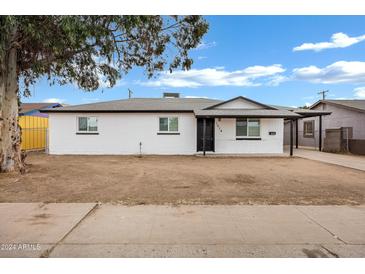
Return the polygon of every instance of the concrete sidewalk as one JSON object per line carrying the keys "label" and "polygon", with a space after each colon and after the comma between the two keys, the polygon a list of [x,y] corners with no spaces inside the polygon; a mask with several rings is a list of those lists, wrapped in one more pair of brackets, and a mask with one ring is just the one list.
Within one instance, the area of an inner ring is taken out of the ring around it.
{"label": "concrete sidewalk", "polygon": [[320,161],[323,162],[342,166],[356,169],[360,170],[365,171],[365,156],[355,155],[348,155],[332,153],[321,152],[319,151],[309,149],[297,148],[299,149],[294,149],[294,153],[293,151],[294,156],[296,156],[312,160]]}
{"label": "concrete sidewalk", "polygon": [[0,227],[0,243],[5,244],[40,244],[39,250],[16,249],[11,251],[1,248],[0,257],[172,257],[365,257],[365,206],[203,206],[182,206],[178,207],[160,206],[135,206],[131,207],[107,204],[99,206],[91,204],[0,204],[0,215],[3,221]]}

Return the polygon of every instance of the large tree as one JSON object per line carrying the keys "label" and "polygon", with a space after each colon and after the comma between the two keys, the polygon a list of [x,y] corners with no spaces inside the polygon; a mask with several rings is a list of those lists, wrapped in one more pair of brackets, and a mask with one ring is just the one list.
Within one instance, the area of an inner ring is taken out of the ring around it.
{"label": "large tree", "polygon": [[18,99],[22,92],[26,97],[30,95],[29,87],[42,77],[46,76],[50,82],[62,84],[75,83],[83,90],[90,91],[98,89],[101,81],[106,82],[108,86],[112,87],[120,77],[136,66],[145,68],[147,76],[151,77],[155,72],[167,69],[171,71],[178,68],[189,69],[192,64],[192,59],[188,56],[189,50],[197,46],[208,29],[208,23],[200,16],[0,16],[0,171],[5,172],[24,169],[20,148],[21,133],[18,124]]}

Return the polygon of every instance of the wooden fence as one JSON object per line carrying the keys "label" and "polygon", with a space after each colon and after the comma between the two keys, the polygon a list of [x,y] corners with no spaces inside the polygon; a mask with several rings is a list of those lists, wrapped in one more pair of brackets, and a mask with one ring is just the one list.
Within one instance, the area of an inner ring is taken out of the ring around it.
{"label": "wooden fence", "polygon": [[19,124],[22,129],[22,135],[21,150],[42,150],[46,149],[47,145],[48,118],[39,117],[33,116],[19,116]]}

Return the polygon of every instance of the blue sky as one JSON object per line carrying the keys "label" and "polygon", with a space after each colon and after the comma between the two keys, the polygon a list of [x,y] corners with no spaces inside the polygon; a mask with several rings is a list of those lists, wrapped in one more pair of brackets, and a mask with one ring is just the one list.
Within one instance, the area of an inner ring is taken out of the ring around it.
{"label": "blue sky", "polygon": [[50,86],[44,78],[31,88],[32,96],[28,98],[22,98],[22,102],[58,101],[68,104],[79,104],[128,98],[128,87],[134,92],[133,97],[160,97],[165,91],[180,92],[182,97],[196,96],[223,99],[228,99],[241,95],[265,103],[290,106],[301,106],[312,103],[319,99],[318,91],[329,90],[328,99],[339,99],[350,98],[365,99],[365,16],[206,16],[210,28],[199,48],[192,51],[191,55],[194,59],[193,69],[187,72],[162,73],[149,80],[141,69],[134,69],[113,88],[106,88],[92,92],[85,92],[70,85],[61,86],[57,85]]}

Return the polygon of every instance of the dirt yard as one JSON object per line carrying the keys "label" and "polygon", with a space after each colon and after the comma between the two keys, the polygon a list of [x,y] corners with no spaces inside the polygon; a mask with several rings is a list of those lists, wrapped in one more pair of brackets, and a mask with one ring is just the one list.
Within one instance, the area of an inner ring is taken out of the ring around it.
{"label": "dirt yard", "polygon": [[356,204],[365,204],[365,172],[356,170],[299,158],[207,158],[192,156],[145,156],[141,158],[134,156],[50,156],[43,154],[30,154],[27,159],[29,171],[26,175],[10,174],[0,174],[0,202],[93,202],[97,201],[119,203],[131,205],[138,204],[299,204],[325,205]]}

